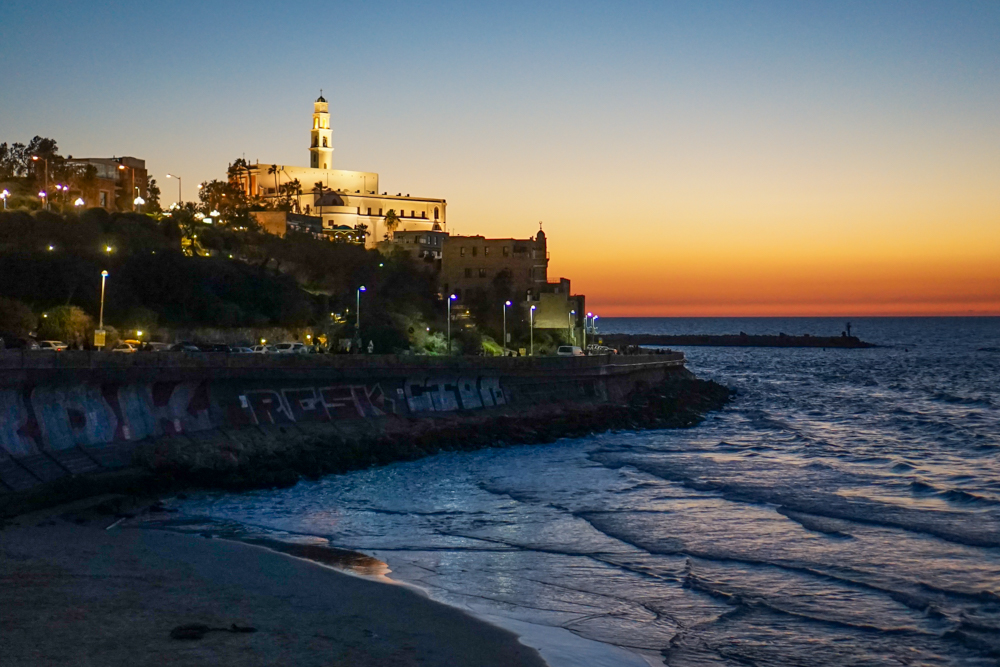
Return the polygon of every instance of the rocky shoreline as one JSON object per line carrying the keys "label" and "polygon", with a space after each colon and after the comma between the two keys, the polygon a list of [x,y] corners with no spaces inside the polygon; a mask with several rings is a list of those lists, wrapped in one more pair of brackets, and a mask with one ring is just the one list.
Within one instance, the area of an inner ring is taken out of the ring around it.
{"label": "rocky shoreline", "polygon": [[237,491],[292,486],[297,481],[402,461],[410,461],[445,451],[471,451],[484,448],[549,443],[565,437],[580,437],[604,431],[695,427],[710,412],[722,408],[733,396],[730,389],[715,382],[698,379],[686,371],[674,374],[658,385],[633,392],[625,406],[596,402],[540,404],[529,409],[498,408],[424,418],[386,418],[343,426],[329,424],[311,428],[273,428],[265,433],[228,432],[223,438],[197,443],[166,440],[138,452],[144,467],[159,479],[181,485]]}

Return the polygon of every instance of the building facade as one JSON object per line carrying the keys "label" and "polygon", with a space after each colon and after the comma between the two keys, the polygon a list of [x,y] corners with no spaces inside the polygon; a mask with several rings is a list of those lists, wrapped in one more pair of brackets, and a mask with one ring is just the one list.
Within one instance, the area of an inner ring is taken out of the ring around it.
{"label": "building facade", "polygon": [[97,182],[95,192],[84,192],[85,203],[89,207],[98,206],[109,211],[130,211],[135,209],[134,201],[136,197],[148,198],[148,176],[144,160],[126,156],[107,158],[74,158],[66,160],[68,164],[80,168],[93,167],[96,171]]}
{"label": "building facade", "polygon": [[548,282],[547,271],[548,263],[547,244],[544,232],[540,231],[536,237],[525,239],[504,238],[491,240],[481,236],[449,236],[444,239],[441,254],[440,284],[445,295],[455,294],[460,302],[469,291],[480,289],[488,289],[501,272],[509,271],[511,287],[518,300],[523,300],[528,293],[537,293],[543,290]]}
{"label": "building facade", "polygon": [[[318,216],[322,219],[324,228],[354,228],[364,224],[368,234],[366,246],[372,248],[390,234],[384,222],[391,209],[399,218],[398,231],[430,231],[436,226],[441,230],[447,229],[446,200],[440,198],[414,197],[400,192],[393,196],[386,192],[379,193],[379,177],[377,173],[333,169],[333,140],[328,101],[321,95],[314,104],[310,134],[310,167],[257,163],[234,177],[249,197],[274,202],[281,200],[289,201],[296,213]],[[298,182],[298,190],[289,194],[289,187]]]}

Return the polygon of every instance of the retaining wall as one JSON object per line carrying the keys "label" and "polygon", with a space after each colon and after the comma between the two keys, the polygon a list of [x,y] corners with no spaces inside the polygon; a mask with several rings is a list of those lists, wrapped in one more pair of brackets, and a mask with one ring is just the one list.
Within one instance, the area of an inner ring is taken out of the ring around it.
{"label": "retaining wall", "polygon": [[594,401],[620,404],[637,386],[650,385],[683,368],[683,355],[524,358],[306,355],[248,355],[161,353],[116,354],[85,352],[40,352],[0,351],[0,494],[21,491],[64,477],[116,469],[131,465],[137,445],[165,437],[204,437],[206,432],[264,428],[273,425],[344,423],[397,417],[416,418],[502,406],[533,406],[546,402]]}

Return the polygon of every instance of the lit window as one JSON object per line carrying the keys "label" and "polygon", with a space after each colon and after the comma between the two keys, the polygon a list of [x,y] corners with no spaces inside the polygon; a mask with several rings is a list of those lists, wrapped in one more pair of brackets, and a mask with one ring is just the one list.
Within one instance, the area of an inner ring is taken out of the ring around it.
{"label": "lit window", "polygon": [[484,247],[484,255],[487,256],[489,255],[490,248],[487,246],[488,247]]}
{"label": "lit window", "polygon": [[487,271],[485,268],[481,268],[478,272],[480,278],[485,278],[487,275]]}
{"label": "lit window", "polygon": [[509,256],[509,248],[508,246],[504,246],[503,249],[502,255],[505,257]]}
{"label": "lit window", "polygon": [[465,256],[465,247],[460,247],[460,256],[463,257]]}

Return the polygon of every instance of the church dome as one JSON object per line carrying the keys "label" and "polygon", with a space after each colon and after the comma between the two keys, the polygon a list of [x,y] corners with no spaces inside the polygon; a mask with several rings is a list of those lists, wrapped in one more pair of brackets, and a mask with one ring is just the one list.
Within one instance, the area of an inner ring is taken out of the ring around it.
{"label": "church dome", "polygon": [[323,96],[321,91],[321,95],[317,98],[316,102],[319,103],[326,103],[327,101]]}

